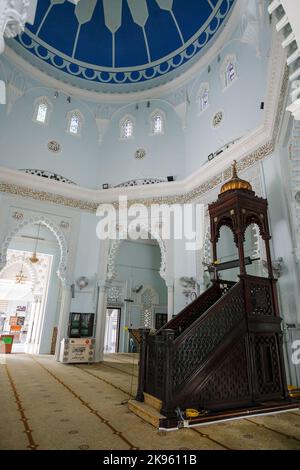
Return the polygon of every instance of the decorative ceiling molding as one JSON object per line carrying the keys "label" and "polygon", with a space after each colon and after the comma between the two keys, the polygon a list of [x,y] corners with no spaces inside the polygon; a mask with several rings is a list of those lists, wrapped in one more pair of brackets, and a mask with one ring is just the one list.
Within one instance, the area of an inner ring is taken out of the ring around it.
{"label": "decorative ceiling molding", "polygon": [[[144,0],[86,0],[73,6],[60,0],[45,0],[38,2],[36,20],[32,27],[28,28],[15,39],[19,44],[18,50],[29,61],[34,60],[38,67],[44,68],[54,75],[63,73],[66,79],[79,86],[81,81],[88,82],[94,87],[101,85],[102,90],[109,91],[124,85],[131,91],[138,84],[140,88],[151,87],[157,85],[157,80],[165,82],[170,76],[174,78],[208,46],[228,19],[236,0],[218,0],[214,2],[207,0],[186,4],[186,0],[154,0],[148,3]],[[162,45],[159,33],[164,30],[165,40]],[[64,34],[67,39],[63,39],[61,27],[64,29]]]}
{"label": "decorative ceiling molding", "polygon": [[37,0],[1,0],[0,5],[0,54],[3,53],[5,45],[4,37],[11,38],[15,37],[23,32],[25,27],[25,23],[29,23],[33,24],[37,5]]}
{"label": "decorative ceiling molding", "polygon": [[299,10],[299,0],[272,0],[268,8],[270,14],[274,13],[276,17],[276,27],[277,31],[282,33],[283,41],[281,46],[287,50],[287,64],[290,68],[291,94],[290,93],[291,102],[287,108],[296,120],[300,121],[300,33]]}
{"label": "decorative ceiling molding", "polygon": [[112,104],[127,103],[131,101],[142,101],[150,99],[159,98],[166,94],[172,93],[177,89],[184,86],[205,68],[214,58],[224,46],[225,43],[229,40],[235,29],[245,5],[245,0],[238,0],[235,4],[226,24],[221,32],[208,49],[205,54],[201,55],[199,59],[180,75],[165,83],[146,90],[139,89],[132,91],[117,89],[112,93],[100,91],[95,91],[88,88],[89,83],[84,80],[76,86],[56,78],[49,73],[46,73],[37,66],[32,65],[12,49],[6,45],[5,52],[6,57],[31,76],[42,83],[55,89],[60,89],[67,94],[91,100],[95,103],[107,103]]}
{"label": "decorative ceiling molding", "polygon": [[289,73],[285,63],[285,56],[280,44],[279,37],[274,28],[267,83],[268,87],[266,97],[265,117],[262,125],[247,136],[239,140],[220,155],[218,159],[209,162],[184,180],[150,185],[121,188],[114,188],[103,190],[88,189],[42,179],[32,175],[25,175],[18,171],[5,168],[1,168],[0,185],[0,192],[7,193],[93,212],[95,212],[100,203],[113,203],[117,208],[119,195],[126,195],[131,203],[142,203],[148,206],[153,203],[181,203],[192,202],[217,187],[230,177],[230,165],[234,159],[238,161],[238,170],[243,171],[251,167],[272,154],[275,148],[283,114],[288,86],[288,79]]}

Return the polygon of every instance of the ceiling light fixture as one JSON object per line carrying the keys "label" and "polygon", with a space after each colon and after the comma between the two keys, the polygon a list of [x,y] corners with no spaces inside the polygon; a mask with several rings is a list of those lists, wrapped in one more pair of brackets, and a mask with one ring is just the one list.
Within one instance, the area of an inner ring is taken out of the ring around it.
{"label": "ceiling light fixture", "polygon": [[37,263],[39,260],[39,258],[37,258],[37,246],[40,232],[40,228],[41,224],[40,222],[38,226],[38,231],[36,239],[34,251],[29,259],[33,264]]}
{"label": "ceiling light fixture", "polygon": [[16,274],[15,279],[15,283],[18,284],[24,284],[26,282],[26,278],[28,278],[24,275],[23,270],[23,265],[24,259],[23,259],[20,271]]}

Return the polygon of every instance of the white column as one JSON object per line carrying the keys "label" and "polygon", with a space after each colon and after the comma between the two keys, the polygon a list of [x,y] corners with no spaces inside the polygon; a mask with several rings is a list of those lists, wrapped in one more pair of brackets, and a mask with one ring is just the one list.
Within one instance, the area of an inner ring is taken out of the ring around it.
{"label": "white column", "polygon": [[69,322],[70,311],[71,301],[71,285],[67,284],[61,287],[62,291],[61,296],[61,306],[59,318],[57,337],[55,352],[55,358],[58,362],[59,359],[60,347],[61,340],[67,336],[67,330]]}
{"label": "white column", "polygon": [[[31,343],[31,341],[33,330],[34,320],[36,312],[37,304],[38,300],[37,296],[34,296],[34,299],[32,303],[31,304],[30,318],[29,318],[27,335],[25,343],[26,345],[30,343]],[[27,349],[25,345],[25,349],[27,353]]]}
{"label": "white column", "polygon": [[174,314],[174,282],[175,281],[171,280],[166,281],[166,282],[168,293],[168,321],[172,319],[172,317]]}
{"label": "white column", "polygon": [[99,362],[103,361],[103,355],[105,335],[106,316],[107,302],[107,290],[108,286],[107,282],[103,280],[99,282],[99,292],[98,303],[97,316],[95,336],[95,350],[94,361]]}
{"label": "white column", "polygon": [[39,337],[38,334],[40,330],[42,318],[41,305],[42,301],[41,296],[36,296],[35,299],[35,305],[33,321],[31,333],[30,343],[26,349],[28,353],[37,354],[38,352],[38,341]]}

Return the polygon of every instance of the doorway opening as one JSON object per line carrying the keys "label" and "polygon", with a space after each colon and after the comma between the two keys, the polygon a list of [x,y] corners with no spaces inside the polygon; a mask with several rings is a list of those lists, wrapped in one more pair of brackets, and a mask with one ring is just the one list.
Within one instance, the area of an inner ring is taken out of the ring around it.
{"label": "doorway opening", "polygon": [[106,313],[105,341],[104,346],[104,352],[107,354],[115,353],[119,352],[120,325],[121,315],[121,308],[107,308]]}
{"label": "doorway opening", "polygon": [[0,327],[1,343],[7,352],[16,353],[31,352],[28,350],[29,344],[37,340],[40,335],[42,314],[46,304],[48,296],[49,279],[51,271],[53,256],[42,253],[36,253],[38,262],[34,265],[30,262],[31,252],[24,250],[8,249],[7,254],[7,263],[0,276]]}

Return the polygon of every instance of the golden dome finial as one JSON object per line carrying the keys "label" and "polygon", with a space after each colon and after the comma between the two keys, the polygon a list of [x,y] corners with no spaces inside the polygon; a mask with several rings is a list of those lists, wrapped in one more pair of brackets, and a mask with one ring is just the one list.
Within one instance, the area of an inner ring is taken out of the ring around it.
{"label": "golden dome finial", "polygon": [[237,169],[237,162],[238,161],[234,160],[231,165],[232,170],[232,174],[231,178],[233,179],[234,178],[238,178]]}
{"label": "golden dome finial", "polygon": [[252,191],[252,187],[250,183],[246,181],[239,178],[238,175],[237,168],[237,164],[236,160],[234,160],[231,165],[232,175],[231,174],[231,179],[224,184],[223,185],[221,189],[221,194],[222,194],[228,191],[235,190],[245,190]]}

